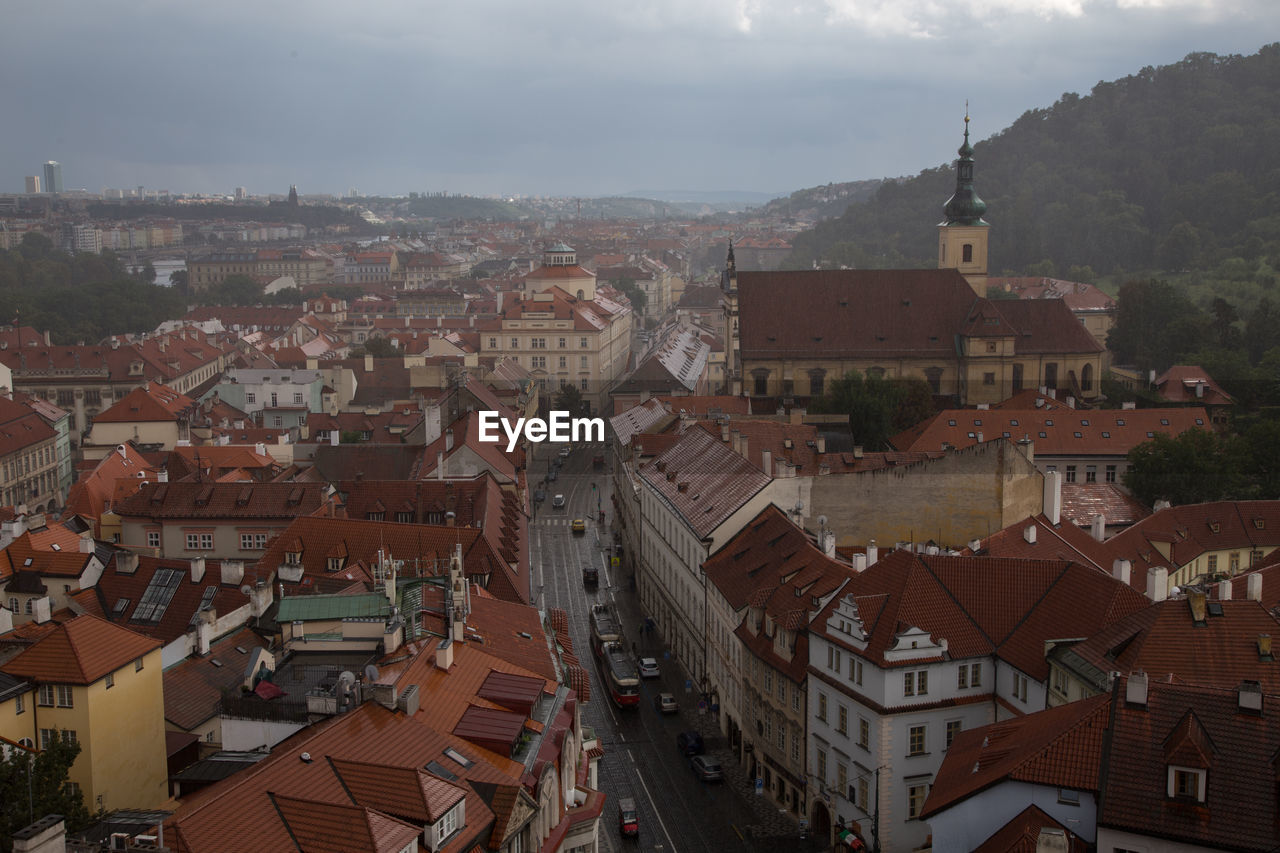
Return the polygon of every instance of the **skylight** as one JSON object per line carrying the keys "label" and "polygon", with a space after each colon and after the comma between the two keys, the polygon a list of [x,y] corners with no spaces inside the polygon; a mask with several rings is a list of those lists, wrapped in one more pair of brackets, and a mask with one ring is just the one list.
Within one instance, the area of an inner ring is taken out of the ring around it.
{"label": "skylight", "polygon": [[164,568],[157,570],[133,614],[131,621],[140,622],[158,623],[163,617],[186,573],[180,569]]}

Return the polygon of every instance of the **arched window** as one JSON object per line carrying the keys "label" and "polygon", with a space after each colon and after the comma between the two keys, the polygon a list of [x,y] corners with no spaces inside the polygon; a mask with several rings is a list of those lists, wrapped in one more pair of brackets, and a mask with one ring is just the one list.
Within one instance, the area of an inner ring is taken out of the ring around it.
{"label": "arched window", "polygon": [[1082,391],[1091,391],[1093,382],[1093,371],[1092,364],[1086,362],[1081,371],[1081,387]]}
{"label": "arched window", "polygon": [[973,261],[973,245],[967,243],[962,245],[962,262],[969,263]]}

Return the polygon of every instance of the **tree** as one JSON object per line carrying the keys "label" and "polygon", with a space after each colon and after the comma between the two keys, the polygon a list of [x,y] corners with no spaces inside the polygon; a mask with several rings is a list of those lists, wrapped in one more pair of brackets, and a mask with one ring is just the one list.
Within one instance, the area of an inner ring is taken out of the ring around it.
{"label": "tree", "polygon": [[89,823],[90,815],[84,803],[82,792],[68,783],[69,770],[81,751],[81,744],[66,741],[60,736],[52,739],[47,748],[39,752],[10,747],[0,750],[0,848],[10,849],[13,833],[48,814],[60,814],[64,816],[69,831],[78,831]]}
{"label": "tree", "polygon": [[832,383],[830,391],[810,403],[810,410],[816,413],[847,414],[853,440],[869,450],[885,450],[892,435],[928,417],[933,413],[932,397],[928,384],[920,380],[888,380],[875,376],[866,376],[854,371]]}
{"label": "tree", "polygon": [[586,401],[584,400],[581,392],[577,386],[572,384],[566,384],[556,393],[553,406],[556,411],[567,411],[570,417],[584,417],[589,413]]}
{"label": "tree", "polygon": [[371,355],[376,358],[399,358],[403,353],[390,339],[380,336],[374,336],[366,339],[363,345],[352,351],[352,357],[362,357],[366,355]]}
{"label": "tree", "polygon": [[200,304],[213,305],[234,305],[239,306],[260,304],[263,300],[264,285],[243,274],[234,274],[226,277],[221,283],[211,286],[198,296]]}
{"label": "tree", "polygon": [[1124,485],[1143,503],[1150,505],[1159,500],[1166,500],[1175,505],[1179,505],[1236,498],[1244,489],[1240,451],[1232,437],[1220,438],[1213,433],[1202,429],[1192,429],[1175,436],[1160,434],[1132,449],[1128,455],[1128,468],[1123,476]]}

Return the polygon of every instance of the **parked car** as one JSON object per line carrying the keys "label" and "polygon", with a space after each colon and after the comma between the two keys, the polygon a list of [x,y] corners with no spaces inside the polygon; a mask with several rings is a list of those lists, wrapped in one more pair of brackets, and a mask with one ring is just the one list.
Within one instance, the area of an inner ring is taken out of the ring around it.
{"label": "parked car", "polygon": [[574,534],[585,533],[586,529],[586,523],[584,519],[577,518],[572,521],[572,530]]}
{"label": "parked car", "polygon": [[639,673],[641,678],[658,678],[660,674],[659,666],[655,658],[650,657],[640,658],[639,665]]}
{"label": "parked car", "polygon": [[638,837],[638,812],[634,798],[620,798],[618,805],[618,818],[620,834],[625,837]]}
{"label": "parked car", "polygon": [[690,760],[691,768],[696,776],[703,782],[717,782],[723,780],[723,771],[721,766],[715,759],[702,755],[695,755]]}
{"label": "parked car", "polygon": [[534,502],[540,503],[544,501],[546,497],[546,492],[542,489],[537,489],[534,493]]}
{"label": "parked car", "polygon": [[678,712],[679,708],[677,701],[672,693],[662,692],[657,695],[654,700],[654,707],[659,713],[668,714]]}
{"label": "parked car", "polygon": [[563,508],[565,505],[565,498],[563,494],[556,494],[552,500],[552,504],[553,508]]}
{"label": "parked car", "polygon": [[546,478],[548,482],[553,482],[557,481],[558,477],[558,472],[553,468],[547,472]]}
{"label": "parked car", "polygon": [[599,585],[599,569],[592,565],[585,565],[582,570],[583,580],[584,586],[589,586],[594,587]]}
{"label": "parked car", "polygon": [[705,748],[702,735],[696,731],[685,731],[679,733],[676,738],[676,744],[681,753],[687,756],[699,755],[703,753]]}
{"label": "parked car", "polygon": [[566,446],[560,449],[558,455],[561,459],[569,457],[571,453],[571,448]]}

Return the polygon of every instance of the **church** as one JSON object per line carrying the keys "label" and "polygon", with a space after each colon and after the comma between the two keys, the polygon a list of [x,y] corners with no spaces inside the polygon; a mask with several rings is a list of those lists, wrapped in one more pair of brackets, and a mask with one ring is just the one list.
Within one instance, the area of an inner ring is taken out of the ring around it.
{"label": "church", "polygon": [[966,115],[964,141],[958,152],[956,190],[944,207],[945,218],[938,226],[938,269],[909,270],[737,271],[731,244],[722,277],[726,331],[726,391],[777,400],[784,405],[799,404],[824,393],[829,384],[852,371],[888,379],[907,378],[926,380],[934,395],[961,406],[1001,402],[1023,389],[1044,387],[1085,400],[1098,397],[1104,350],[1061,299],[988,300],[986,294],[989,224],[985,221],[986,205],[974,191],[974,162]]}

